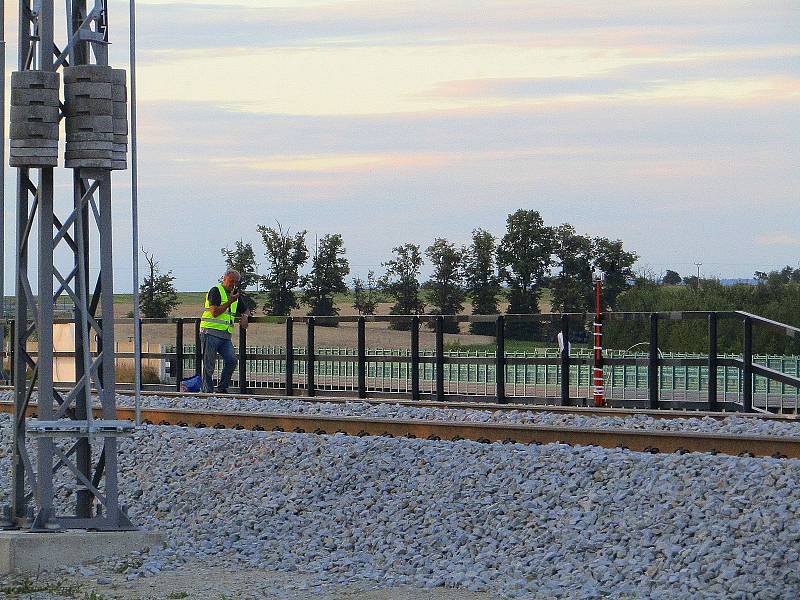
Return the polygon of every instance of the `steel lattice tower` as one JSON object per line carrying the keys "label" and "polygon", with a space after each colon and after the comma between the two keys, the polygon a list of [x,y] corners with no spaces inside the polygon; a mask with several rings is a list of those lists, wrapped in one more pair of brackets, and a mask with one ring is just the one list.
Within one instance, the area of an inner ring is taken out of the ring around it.
{"label": "steel lattice tower", "polygon": [[[118,499],[118,436],[131,433],[133,423],[116,420],[112,256],[112,193],[111,170],[98,168],[73,168],[73,203],[60,216],[54,208],[54,167],[17,168],[16,311],[14,345],[14,376],[13,469],[10,515],[12,524],[38,531],[68,528],[107,530],[133,529]],[[106,0],[96,0],[90,10],[86,0],[66,0],[67,41],[62,50],[54,42],[54,0],[19,0],[19,71],[57,72],[65,66],[108,65],[109,28]],[[66,297],[74,306],[76,385],[67,391],[53,388],[53,328],[55,300]],[[74,494],[69,501],[75,512],[57,515],[53,491],[58,488],[57,472],[66,469]],[[30,235],[36,225],[38,234],[37,290],[33,292],[29,259]],[[35,388],[38,392],[38,419],[26,420],[26,412]],[[92,415],[92,385],[97,391],[101,408],[97,420]],[[38,356],[28,351],[28,341],[38,337]],[[99,274],[94,283],[90,282],[90,257]],[[64,119],[64,104],[60,106],[59,121]],[[25,439],[36,448],[30,453]],[[91,346],[91,340],[96,339],[96,353]]]}

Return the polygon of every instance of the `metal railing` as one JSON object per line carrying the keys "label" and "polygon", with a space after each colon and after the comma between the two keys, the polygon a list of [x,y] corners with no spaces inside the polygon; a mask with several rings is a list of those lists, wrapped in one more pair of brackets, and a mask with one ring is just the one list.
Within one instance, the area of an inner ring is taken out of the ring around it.
{"label": "metal railing", "polygon": [[[247,330],[238,328],[238,365],[233,377],[241,393],[261,392],[290,396],[298,393],[310,396],[320,393],[358,397],[389,397],[444,400],[477,400],[583,406],[590,401],[593,355],[587,351],[505,352],[506,332],[508,322],[533,322],[560,329],[564,339],[569,339],[571,323],[585,324],[592,314],[526,315],[312,317],[276,318],[250,317],[251,326],[270,324],[284,327],[286,343],[281,346],[252,347],[247,344]],[[606,320],[649,322],[648,352],[605,351],[604,368],[607,401],[609,406],[787,412],[800,413],[800,363],[798,358],[753,356],[753,325],[800,339],[800,329],[743,312],[699,312],[605,313]],[[162,359],[170,363],[169,374],[177,390],[183,377],[201,370],[199,318],[143,319],[143,324],[175,324],[175,345],[162,352],[142,352],[137,359]],[[659,326],[684,319],[705,323],[708,329],[708,354],[664,355],[658,348]],[[445,321],[495,323],[494,351],[445,351]],[[384,323],[408,329],[409,347],[401,349],[367,349],[367,323]],[[315,348],[315,331],[320,325],[356,324],[356,348]],[[721,319],[741,321],[743,341],[740,355],[717,353],[717,325]],[[420,349],[420,328],[426,324],[435,331],[435,350]],[[305,326],[305,346],[296,345],[294,336],[296,325]],[[184,342],[185,326],[193,328],[194,344]],[[116,352],[117,359],[135,360],[134,353]],[[118,319],[117,323],[129,323],[132,319]],[[144,388],[164,389],[163,384]]]}

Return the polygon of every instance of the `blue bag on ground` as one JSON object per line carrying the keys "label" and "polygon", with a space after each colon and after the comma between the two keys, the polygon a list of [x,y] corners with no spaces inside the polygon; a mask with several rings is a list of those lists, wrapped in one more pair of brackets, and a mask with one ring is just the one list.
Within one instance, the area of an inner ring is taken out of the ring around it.
{"label": "blue bag on ground", "polygon": [[201,375],[195,375],[186,379],[182,379],[180,383],[181,391],[190,392],[199,392],[201,388]]}

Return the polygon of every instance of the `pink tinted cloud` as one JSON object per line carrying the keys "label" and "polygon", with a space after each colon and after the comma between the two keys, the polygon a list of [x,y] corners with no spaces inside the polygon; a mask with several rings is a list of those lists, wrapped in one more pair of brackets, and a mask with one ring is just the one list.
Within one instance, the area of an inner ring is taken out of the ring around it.
{"label": "pink tinted cloud", "polygon": [[784,231],[772,231],[758,236],[755,238],[755,242],[760,245],[769,246],[800,246],[800,235]]}

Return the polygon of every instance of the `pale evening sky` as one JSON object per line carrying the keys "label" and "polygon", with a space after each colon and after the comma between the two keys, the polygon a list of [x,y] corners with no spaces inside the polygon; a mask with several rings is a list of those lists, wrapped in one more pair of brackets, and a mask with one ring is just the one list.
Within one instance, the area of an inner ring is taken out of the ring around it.
{"label": "pale evening sky", "polygon": [[[141,241],[177,278],[178,289],[207,289],[223,268],[219,249],[242,237],[263,254],[255,225],[279,222],[293,230],[309,229],[309,235],[342,232],[354,275],[378,270],[393,246],[410,241],[426,246],[437,236],[466,244],[473,228],[483,227],[501,237],[506,215],[517,208],[538,209],[549,224],[572,223],[580,232],[620,239],[641,256],[639,267],[693,273],[698,259],[706,275],[739,276],[800,261],[800,9],[795,1],[679,0],[661,4],[648,1],[396,0],[277,0],[171,1],[138,0],[140,193]],[[117,289],[130,289],[129,174],[115,176]],[[127,67],[127,2],[110,2],[114,64]],[[7,2],[8,61],[16,64],[16,2]],[[13,178],[7,170],[7,239],[13,239]],[[13,267],[8,241],[6,273]],[[70,193],[65,179],[58,190]]]}

